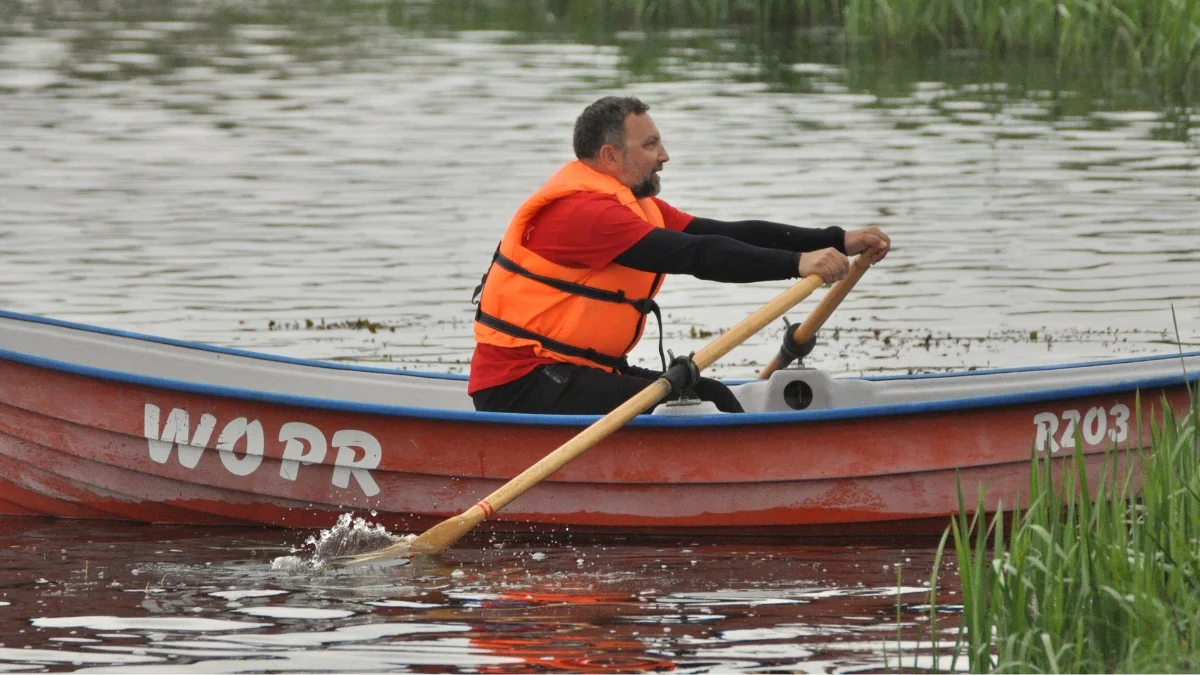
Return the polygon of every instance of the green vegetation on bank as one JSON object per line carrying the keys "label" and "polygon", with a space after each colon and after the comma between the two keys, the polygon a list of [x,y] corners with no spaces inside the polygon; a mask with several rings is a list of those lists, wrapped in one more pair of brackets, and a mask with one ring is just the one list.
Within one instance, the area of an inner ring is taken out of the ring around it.
{"label": "green vegetation on bank", "polygon": [[[1153,445],[1147,454],[1133,450],[1111,453],[1098,484],[1090,486],[1080,451],[1064,462],[1038,457],[1031,466],[1028,510],[1014,514],[1011,523],[999,515],[986,526],[981,517],[958,516],[952,524],[963,598],[959,652],[965,655],[973,672],[1200,672],[1200,458],[1198,454],[1198,414],[1194,397],[1191,411],[1179,419],[1164,402],[1161,419],[1148,421]],[[1091,487],[1096,491],[1094,501],[1082,497]]]}
{"label": "green vegetation on bank", "polygon": [[[203,67],[234,72],[260,71],[271,77],[290,77],[293,64],[382,64],[394,53],[405,50],[407,36],[460,38],[461,32],[488,32],[486,39],[524,44],[566,42],[612,48],[618,57],[613,80],[582,83],[597,89],[619,89],[637,82],[700,78],[762,83],[777,93],[803,93],[838,88],[875,95],[880,106],[906,105],[918,83],[945,84],[937,99],[960,95],[986,104],[993,113],[1013,102],[1043,107],[1045,121],[1107,125],[1113,120],[1093,113],[1156,110],[1163,116],[1155,138],[1191,141],[1192,110],[1200,92],[1200,0],[986,0],[562,0],[313,0],[299,3],[282,0],[175,0],[119,0],[81,5],[74,0],[44,0],[28,3],[0,0],[0,40],[34,29],[61,28],[69,48],[59,67],[75,78],[165,77],[182,68]],[[143,63],[112,59],[131,49],[120,31],[141,26],[151,29],[140,48],[156,57]],[[288,61],[269,61],[251,58],[263,45],[283,53]],[[116,69],[87,70],[88,64],[113,61]],[[255,25],[279,30],[246,31]]]}
{"label": "green vegetation on bank", "polygon": [[498,0],[449,0],[432,5],[425,16],[437,23],[456,25],[502,22],[516,31],[548,31],[570,26],[578,37],[602,35],[615,30],[687,28],[730,29],[775,34],[805,30],[807,39],[836,40],[839,49],[879,56],[935,56],[1050,59],[1059,69],[1119,71],[1128,87],[1155,86],[1179,100],[1188,101],[1200,90],[1200,0],[611,0],[547,0],[516,5]]}

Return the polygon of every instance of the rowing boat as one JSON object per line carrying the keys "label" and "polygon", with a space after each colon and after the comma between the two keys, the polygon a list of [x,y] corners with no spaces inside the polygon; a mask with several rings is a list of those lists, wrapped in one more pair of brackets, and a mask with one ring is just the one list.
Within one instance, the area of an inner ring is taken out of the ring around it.
{"label": "rowing boat", "polygon": [[[464,510],[598,418],[474,412],[463,377],[293,359],[143,335],[0,311],[0,514],[168,523],[327,527],[347,510],[373,514],[373,520],[398,530],[420,530]],[[885,535],[942,531],[946,516],[956,511],[959,484],[967,496],[984,487],[988,509],[1017,504],[1034,452],[1065,458],[1078,444],[1095,472],[1110,449],[1149,447],[1148,418],[1166,402],[1183,413],[1190,405],[1188,387],[1200,373],[1200,352],[1047,366],[924,375],[835,378],[820,369],[778,370],[767,380],[731,384],[747,413],[721,414],[706,403],[665,404],[638,418],[497,514],[485,527],[504,530],[647,534]]]}

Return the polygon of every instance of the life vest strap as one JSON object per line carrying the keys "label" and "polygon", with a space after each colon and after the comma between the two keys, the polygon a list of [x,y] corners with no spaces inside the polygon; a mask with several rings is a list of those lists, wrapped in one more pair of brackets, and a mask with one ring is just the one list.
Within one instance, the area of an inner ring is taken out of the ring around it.
{"label": "life vest strap", "polygon": [[615,357],[601,353],[595,350],[577,347],[551,339],[484,313],[477,309],[475,320],[492,329],[519,339],[533,340],[541,344],[547,350],[578,358],[583,358],[620,372],[625,371],[629,365],[627,360],[623,357]]}
{"label": "life vest strap", "polygon": [[493,259],[496,264],[510,272],[538,282],[560,291],[595,300],[631,305],[641,313],[646,314],[653,312],[652,307],[656,306],[653,299],[632,300],[625,295],[624,291],[609,291],[533,273],[501,253],[497,250]]}
{"label": "life vest strap", "polygon": [[[482,276],[479,286],[478,284],[472,293],[471,303],[478,305],[481,301],[483,289],[486,283],[490,269],[490,263],[488,268]],[[496,257],[500,255],[500,247],[498,245],[491,261],[495,263]]]}
{"label": "life vest strap", "polygon": [[[668,365],[664,350],[664,344],[663,327],[661,311],[657,303],[652,299],[648,299],[642,302],[649,302],[649,312],[655,316],[657,322],[658,332],[658,349],[664,372],[668,369]],[[648,313],[646,310],[638,308],[644,314]]]}
{"label": "life vest strap", "polygon": [[[560,291],[596,300],[630,305],[644,315],[657,312],[658,308],[652,297],[639,300],[631,300],[621,291],[609,291],[533,273],[502,254],[497,249],[491,261],[512,273],[538,282]],[[472,304],[478,304],[488,275],[485,271],[480,283],[474,290],[472,296]]]}
{"label": "life vest strap", "polygon": [[[623,291],[609,291],[537,274],[528,270],[501,253],[498,247],[493,257],[493,262],[509,272],[538,282],[560,291],[595,300],[630,305],[643,315],[654,314],[659,329],[658,348],[664,372],[667,368],[667,362],[664,350],[661,309],[652,297],[634,300],[627,297]],[[514,337],[539,341],[546,349],[567,355],[584,358],[621,372],[629,366],[625,358],[618,359],[590,349],[583,349],[549,339],[484,313],[478,308],[476,320],[486,326]],[[488,277],[486,272],[473,293],[472,302],[478,304]]]}

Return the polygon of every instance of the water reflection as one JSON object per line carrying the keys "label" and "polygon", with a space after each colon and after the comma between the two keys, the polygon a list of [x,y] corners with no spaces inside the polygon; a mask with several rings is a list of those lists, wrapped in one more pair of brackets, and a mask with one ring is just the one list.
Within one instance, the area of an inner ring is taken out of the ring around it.
{"label": "water reflection", "polygon": [[[927,575],[932,556],[929,541],[843,545],[782,545],[763,541],[621,545],[565,541],[548,548],[517,542],[476,541],[448,555],[439,568],[395,568],[319,577],[273,573],[269,562],[305,534],[259,529],[221,529],[88,524],[9,519],[0,523],[0,568],[8,581],[0,614],[0,667],[71,665],[124,672],[206,672],[367,671],[434,666],[460,672],[600,672],[788,670],[881,668],[902,649],[906,663],[931,659]],[[953,641],[956,617],[946,614],[937,627],[943,657]],[[899,587],[901,643],[897,644],[896,600]],[[897,586],[896,564],[903,566],[903,585]],[[943,591],[947,605],[956,597]]]}

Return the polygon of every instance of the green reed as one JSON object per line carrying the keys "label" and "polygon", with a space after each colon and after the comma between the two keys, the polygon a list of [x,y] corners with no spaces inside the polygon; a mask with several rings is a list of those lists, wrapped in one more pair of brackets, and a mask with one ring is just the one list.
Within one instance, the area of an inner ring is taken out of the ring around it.
{"label": "green reed", "polygon": [[960,490],[960,513],[951,524],[963,598],[958,653],[966,656],[971,672],[1196,672],[1200,667],[1200,467],[1195,396],[1190,410],[1180,419],[1164,400],[1160,418],[1150,420],[1151,450],[1112,452],[1092,492],[1081,449],[1057,464],[1048,457],[1034,457],[1030,471],[1029,506],[1006,519],[1002,512],[988,521],[979,513],[969,519]]}
{"label": "green reed", "polygon": [[[1187,106],[1200,87],[1200,0],[606,0],[548,0],[522,3],[521,30],[568,25],[590,34],[633,28],[748,28],[763,33],[824,29],[842,39],[845,49],[887,55],[970,55],[987,58],[1014,57],[1052,58],[1059,69],[1119,71],[1127,87],[1155,86]],[[462,19],[500,12],[505,3],[485,0],[447,0],[438,15]]]}
{"label": "green reed", "polygon": [[1200,87],[1200,0],[846,0],[844,16],[847,37],[870,40],[883,52],[971,50],[986,56],[1035,55],[1055,57],[1061,66],[1102,65],[1122,69],[1133,85],[1150,81],[1183,95]]}
{"label": "green reed", "polygon": [[851,91],[867,91],[883,99],[907,97],[914,82],[942,82],[953,88],[961,84],[1004,83],[1003,90],[990,90],[988,97],[1042,101],[1050,117],[1086,117],[1096,110],[1159,110],[1163,117],[1154,137],[1189,141],[1200,79],[1200,0],[769,0],[442,0],[416,3],[411,0],[207,1],[113,0],[81,6],[72,0],[41,0],[33,4],[0,0],[0,39],[22,32],[21,25],[76,26],[84,16],[88,30],[70,32],[70,59],[104,61],[104,51],[126,48],[107,33],[142,22],[181,22],[190,27],[147,45],[159,58],[153,73],[141,65],[98,76],[104,79],[166,74],[178,68],[212,65],[208,58],[236,44],[238,25],[264,24],[288,28],[274,44],[299,61],[372,59],[397,44],[396,36],[412,32],[429,36],[479,30],[496,31],[515,42],[565,41],[615,47],[621,59],[613,79],[582,84],[608,89],[648,80],[686,79],[714,64],[735,63],[750,66],[727,76],[766,84],[775,92],[807,92],[826,77],[795,69],[794,64],[823,63],[841,67],[838,76]]}

